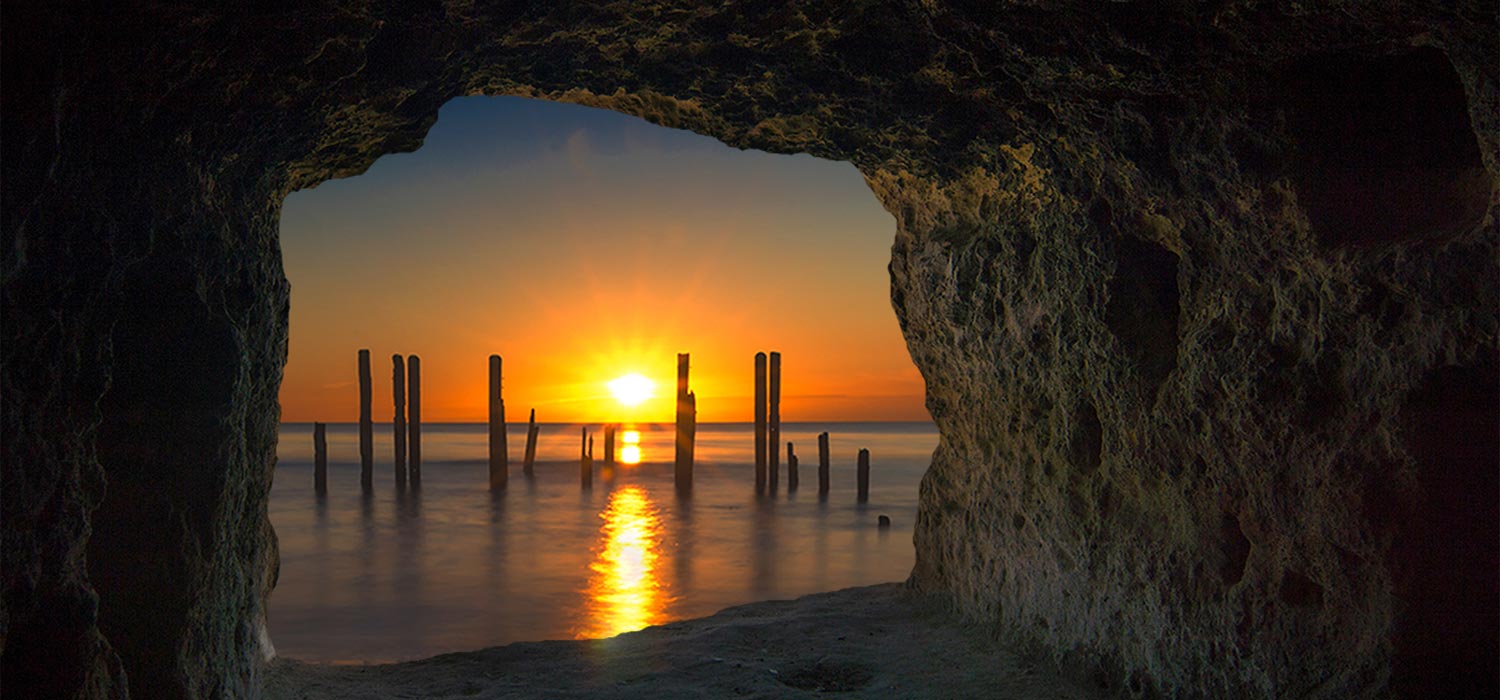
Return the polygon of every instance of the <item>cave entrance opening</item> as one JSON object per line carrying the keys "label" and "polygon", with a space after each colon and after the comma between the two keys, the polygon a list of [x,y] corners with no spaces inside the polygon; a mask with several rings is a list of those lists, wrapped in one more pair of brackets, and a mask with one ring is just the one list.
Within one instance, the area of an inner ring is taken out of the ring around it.
{"label": "cave entrance opening", "polygon": [[[763,599],[904,579],[911,569],[917,486],[938,437],[925,412],[923,381],[912,364],[888,298],[892,223],[852,164],[732,149],[712,139],[589,107],[510,97],[472,97],[449,101],[419,151],[382,158],[363,175],[290,195],[282,210],[281,243],[292,296],[277,472],[269,503],[282,560],[267,622],[279,654],[312,661],[390,661],[525,640],[599,636]],[[754,354],[763,350],[783,353],[782,440],[797,444],[802,489],[789,494],[785,445],[780,445],[781,490],[761,499],[753,494],[750,420]],[[422,358],[421,489],[398,489],[393,474],[394,355]],[[673,383],[678,352],[690,353],[699,422],[693,497],[672,496]],[[487,482],[487,358],[502,355],[511,475],[504,493],[491,495]],[[360,489],[356,356],[370,349],[375,443],[372,491]],[[873,447],[878,472],[869,505],[854,504],[854,451]],[[328,497],[314,497],[312,421],[328,423]],[[608,382],[633,372],[655,382],[653,395],[631,407],[609,395]],[[633,441],[639,463],[604,472],[604,424],[620,424],[619,449]],[[834,488],[826,502],[817,498],[818,432],[832,432]],[[592,433],[599,472],[590,491],[580,487],[581,430]],[[541,424],[534,477],[521,474],[529,410]],[[901,536],[875,526],[880,515],[893,515]]]}

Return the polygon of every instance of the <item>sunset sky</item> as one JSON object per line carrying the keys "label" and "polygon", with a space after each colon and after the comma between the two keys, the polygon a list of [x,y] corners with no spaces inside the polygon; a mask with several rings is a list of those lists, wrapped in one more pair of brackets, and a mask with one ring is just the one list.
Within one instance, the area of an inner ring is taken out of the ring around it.
{"label": "sunset sky", "polygon": [[[377,421],[391,417],[391,354],[422,356],[424,421],[483,421],[486,413],[487,356],[504,356],[507,419],[522,422],[534,406],[541,421],[671,421],[677,352],[690,352],[700,422],[750,420],[755,351],[778,350],[783,354],[783,420],[926,420],[921,379],[910,360],[889,302],[887,265],[895,225],[850,164],[732,149],[711,139],[606,111],[516,98],[475,97],[449,102],[418,153],[384,156],[365,174],[292,194],[285,201],[280,230],[286,271],[292,285],[289,358],[280,395],[284,421],[352,421],[358,418],[357,350],[371,349]],[[629,409],[613,398],[606,383],[634,371],[656,382],[656,397]]]}

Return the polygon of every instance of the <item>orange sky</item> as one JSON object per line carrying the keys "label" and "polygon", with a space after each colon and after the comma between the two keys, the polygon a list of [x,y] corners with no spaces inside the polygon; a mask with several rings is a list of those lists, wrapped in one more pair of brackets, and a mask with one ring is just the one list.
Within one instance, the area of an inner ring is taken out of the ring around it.
{"label": "orange sky", "polygon": [[[283,420],[339,422],[358,419],[357,349],[372,350],[376,418],[390,420],[391,353],[422,356],[424,421],[484,421],[489,354],[504,356],[507,418],[522,422],[534,406],[541,421],[671,421],[676,352],[690,352],[700,422],[750,420],[754,352],[778,349],[783,355],[783,420],[926,420],[921,380],[908,355],[889,302],[888,261],[894,223],[849,164],[733,150],[712,140],[603,111],[509,98],[464,98],[446,106],[422,151],[383,158],[362,177],[328,183],[288,197],[282,217],[283,255],[292,293],[290,352],[281,394]],[[630,410],[611,397],[605,383],[632,370],[657,381],[657,397]]]}

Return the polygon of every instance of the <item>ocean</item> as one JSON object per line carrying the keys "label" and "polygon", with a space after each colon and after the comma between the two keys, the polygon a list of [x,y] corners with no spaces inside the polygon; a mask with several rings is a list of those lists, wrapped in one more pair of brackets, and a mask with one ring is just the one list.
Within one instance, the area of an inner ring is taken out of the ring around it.
{"label": "ocean", "polygon": [[[781,438],[796,443],[801,488],[789,493],[784,443],[777,493],[755,497],[753,425],[746,423],[699,425],[692,495],[679,499],[673,484],[673,427],[669,424],[622,425],[616,452],[636,463],[605,468],[601,426],[588,426],[596,441],[593,488],[580,488],[579,424],[541,425],[534,478],[521,473],[526,424],[509,424],[509,488],[494,498],[487,487],[488,428],[483,424],[423,424],[421,489],[396,491],[390,423],[376,423],[374,492],[361,497],[357,424],[328,425],[329,495],[321,501],[314,492],[312,424],[283,424],[269,509],[282,557],[278,581],[269,603],[269,629],[278,654],[307,661],[343,663],[390,662],[522,641],[607,637],[641,627],[710,614],[727,606],[905,579],[914,561],[912,535],[920,480],[939,438],[931,423],[786,423]],[[826,500],[818,498],[818,432],[830,432],[831,489]],[[856,452],[862,447],[872,452],[869,503],[856,504]],[[893,521],[887,529],[876,525],[881,514]]]}

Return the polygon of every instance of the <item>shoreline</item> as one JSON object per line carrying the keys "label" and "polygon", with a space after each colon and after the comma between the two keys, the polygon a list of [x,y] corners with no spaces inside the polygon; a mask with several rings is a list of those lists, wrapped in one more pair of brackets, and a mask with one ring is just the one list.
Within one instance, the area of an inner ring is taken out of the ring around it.
{"label": "shoreline", "polygon": [[993,640],[978,627],[961,623],[940,597],[911,593],[897,582],[809,595],[789,601],[763,601],[728,608],[708,617],[678,621],[606,639],[524,642],[391,664],[317,664],[288,659],[273,659],[264,672],[264,697],[270,700],[352,700],[356,698],[585,698],[810,697],[831,692],[850,698],[1051,698],[1086,699],[1107,697],[1084,676],[1069,676]]}

